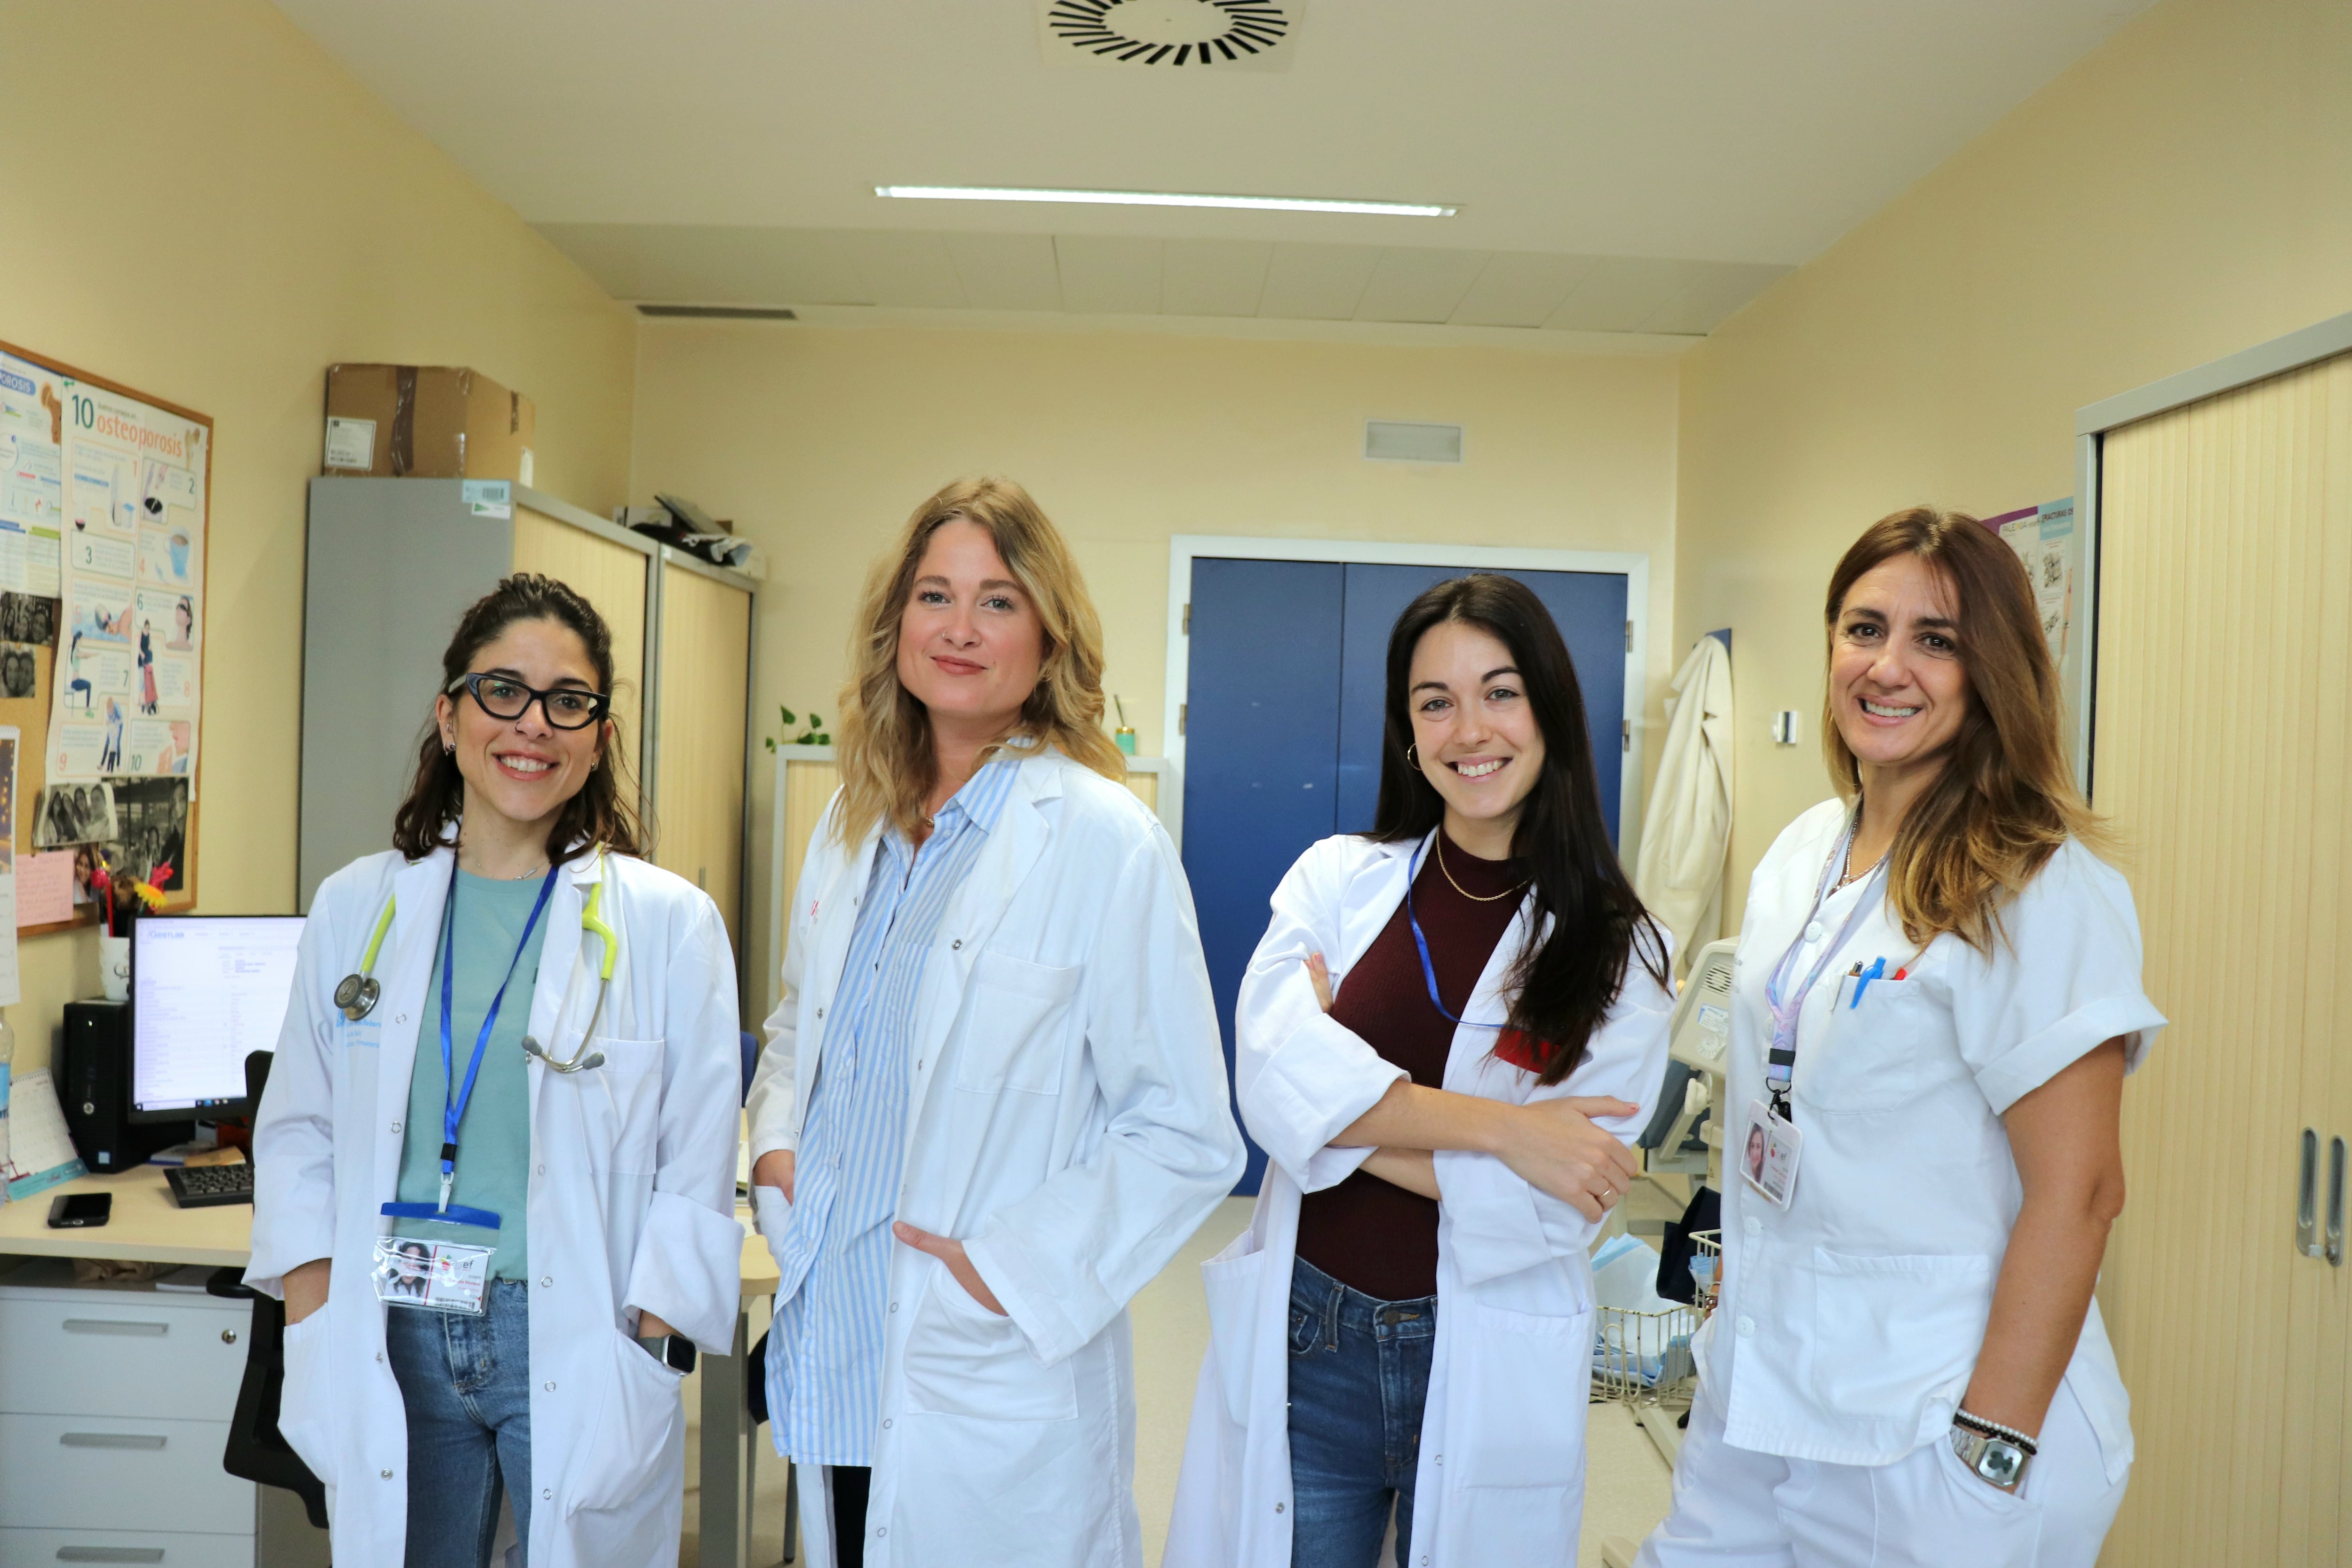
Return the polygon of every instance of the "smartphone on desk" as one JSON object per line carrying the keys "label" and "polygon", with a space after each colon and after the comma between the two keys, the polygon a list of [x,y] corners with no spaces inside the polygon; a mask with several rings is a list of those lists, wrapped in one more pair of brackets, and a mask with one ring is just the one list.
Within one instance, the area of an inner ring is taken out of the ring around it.
{"label": "smartphone on desk", "polygon": [[112,1194],[109,1193],[84,1193],[59,1195],[54,1200],[47,1220],[48,1227],[55,1228],[93,1227],[105,1226],[110,1220]]}

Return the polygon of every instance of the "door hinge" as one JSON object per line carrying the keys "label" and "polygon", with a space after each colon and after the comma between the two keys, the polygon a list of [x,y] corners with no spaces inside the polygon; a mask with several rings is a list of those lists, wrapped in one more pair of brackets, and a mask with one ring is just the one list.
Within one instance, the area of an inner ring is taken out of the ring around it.
{"label": "door hinge", "polygon": [[1190,618],[1192,607],[1188,602],[1183,607],[1181,617],[1182,635],[1189,636],[1190,630]]}
{"label": "door hinge", "polygon": [[1186,732],[1189,703],[1180,703],[1179,713],[1179,734],[1182,737]]}
{"label": "door hinge", "polygon": [[1621,752],[1630,754],[1631,728],[1630,720],[1621,721]]}
{"label": "door hinge", "polygon": [[1628,653],[1633,651],[1634,640],[1634,624],[1629,619],[1624,625],[1624,650]]}

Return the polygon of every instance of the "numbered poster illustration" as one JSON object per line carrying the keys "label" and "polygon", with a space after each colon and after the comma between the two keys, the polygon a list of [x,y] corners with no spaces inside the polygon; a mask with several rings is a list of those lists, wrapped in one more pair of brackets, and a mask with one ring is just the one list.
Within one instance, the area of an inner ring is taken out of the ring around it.
{"label": "numbered poster illustration", "polygon": [[[211,426],[206,419],[0,344],[0,702],[14,701],[23,721],[17,761],[27,804],[41,802],[39,825],[59,849],[91,858],[101,850],[132,872],[168,867],[167,890],[194,890],[188,826],[199,778]],[[115,824],[87,821],[79,807],[103,788],[120,809]]]}

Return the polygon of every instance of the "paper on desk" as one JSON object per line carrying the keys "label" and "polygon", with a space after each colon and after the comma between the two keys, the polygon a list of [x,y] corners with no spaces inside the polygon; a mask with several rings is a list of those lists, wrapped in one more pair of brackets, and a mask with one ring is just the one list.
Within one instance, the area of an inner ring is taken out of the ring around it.
{"label": "paper on desk", "polygon": [[64,1121],[51,1074],[45,1069],[12,1079],[9,1100],[10,1142],[9,1162],[5,1172],[10,1200],[18,1200],[89,1173],[73,1147]]}
{"label": "paper on desk", "polygon": [[72,919],[74,849],[37,852],[16,858],[16,925],[20,927],[67,921]]}

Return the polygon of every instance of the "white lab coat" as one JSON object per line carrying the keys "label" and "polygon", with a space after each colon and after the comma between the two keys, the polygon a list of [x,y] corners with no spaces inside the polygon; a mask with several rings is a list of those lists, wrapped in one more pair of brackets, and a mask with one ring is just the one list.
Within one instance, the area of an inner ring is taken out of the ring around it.
{"label": "white lab coat", "polygon": [[[1049,751],[1024,758],[985,846],[943,912],[918,1001],[898,1219],[958,1239],[1010,1317],[989,1314],[929,1255],[895,1246],[864,1557],[869,1567],[1133,1568],[1142,1561],[1132,1486],[1135,1412],[1127,1305],[1231,1189],[1244,1166],[1192,904],[1172,843],[1132,793]],[[796,1146],[821,1065],[824,1029],[881,834],[845,847],[833,838],[830,809],[813,838],[792,908],[780,1003],[750,1100],[753,1156]],[[803,1466],[802,1526],[812,1568],[833,1568],[832,1530],[822,1470]],[[793,1215],[779,1192],[755,1188],[762,1233],[779,1248]],[[777,1290],[780,1308],[802,1281],[786,1278]]]}
{"label": "white lab coat", "polygon": [[1720,891],[1731,826],[1733,700],[1730,656],[1718,637],[1702,637],[1675,676],[1664,747],[1647,810],[1634,874],[1635,888],[1653,915],[1672,932],[1677,952],[1691,952],[1698,927]]}
{"label": "white lab coat", "polygon": [[[1243,981],[1237,1009],[1237,1094],[1244,1121],[1271,1160],[1248,1232],[1203,1268],[1213,1342],[1201,1373],[1164,1563],[1167,1568],[1287,1568],[1292,1553],[1287,1409],[1287,1312],[1301,1195],[1345,1180],[1371,1152],[1330,1142],[1406,1074],[1321,1010],[1303,960],[1321,952],[1339,986],[1402,901],[1414,844],[1381,844],[1348,835],[1312,846],[1275,892],[1272,921]],[[1408,1568],[1532,1568],[1575,1563],[1583,1482],[1583,1441],[1594,1342],[1590,1246],[1598,1227],[1569,1205],[1538,1192],[1490,1155],[1440,1151],[1439,1310],[1418,1460],[1412,1542],[1400,1543]],[[1516,1103],[1568,1096],[1618,1096],[1642,1107],[1635,1116],[1601,1124],[1630,1142],[1646,1121],[1664,1072],[1672,999],[1637,960],[1581,1065],[1554,1087],[1494,1057],[1496,1032],[1464,1024],[1454,1033],[1444,1088]],[[1508,1008],[1500,986],[1529,929],[1524,909],[1486,963],[1464,1017],[1498,1019]]]}
{"label": "white lab coat", "polygon": [[[532,1063],[528,1215],[533,1500],[527,1554],[535,1568],[636,1568],[676,1562],[682,1506],[684,1425],[678,1379],[632,1341],[636,1313],[654,1312],[709,1353],[730,1352],[740,1298],[741,1229],[732,1209],[740,1059],[735,981],[725,931],[708,896],[645,860],[582,855],[559,873],[549,904],[529,1028],[562,1059],[576,1056],[594,1000],[603,944],[580,924],[587,885],[604,879],[600,914],[622,937],[594,1046],[605,1065],[566,1076]],[[286,1272],[319,1257],[333,1259],[327,1305],[286,1332],[281,1433],[327,1488],[338,1568],[396,1568],[404,1562],[409,1466],[404,1399],[385,1358],[384,1312],[369,1280],[381,1204],[394,1198],[404,1138],[403,1128],[419,1035],[437,1050],[437,1011],[427,1000],[454,852],[446,847],[413,865],[391,851],[356,860],[320,884],[300,945],[294,991],[256,1127],[257,1189],[248,1285],[280,1297]],[[331,999],[340,978],[359,965],[387,895],[398,909],[375,967],[383,994],[367,1020],[347,1023]]]}

